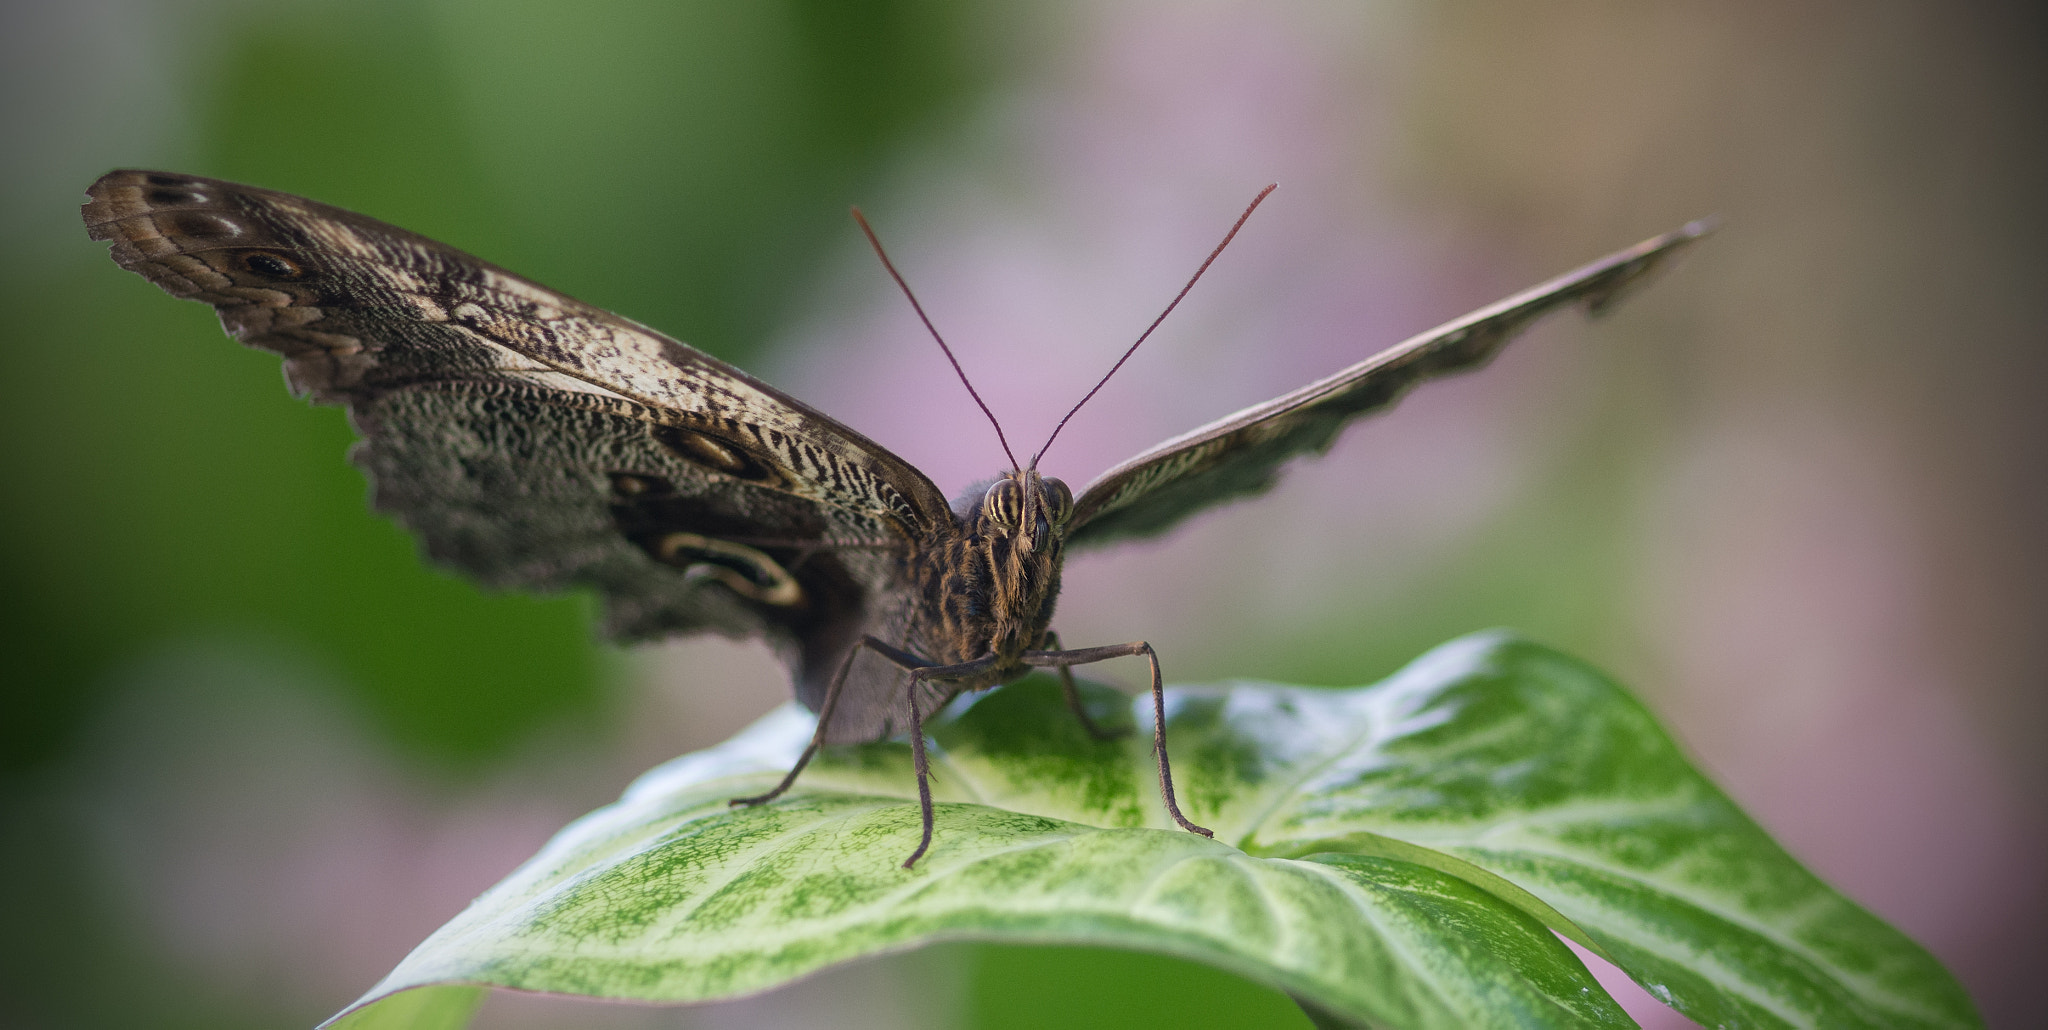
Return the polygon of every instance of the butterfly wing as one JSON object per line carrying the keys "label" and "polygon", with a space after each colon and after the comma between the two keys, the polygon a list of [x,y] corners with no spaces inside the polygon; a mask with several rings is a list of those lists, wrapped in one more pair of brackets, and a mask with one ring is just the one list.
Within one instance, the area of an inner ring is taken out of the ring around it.
{"label": "butterfly wing", "polygon": [[416,532],[430,556],[490,586],[548,591],[591,585],[605,598],[609,633],[626,640],[692,630],[767,636],[794,668],[800,697],[815,708],[840,657],[864,631],[899,640],[908,602],[897,571],[904,548],[949,514],[943,494],[916,469],[860,434],[724,363],[619,316],[568,298],[444,245],[369,218],[294,196],[196,176],[117,170],[92,185],[83,215],[93,239],[112,241],[114,260],[175,295],[212,304],[229,335],[283,355],[289,386],[321,403],[346,404],[362,439],[351,456],[372,477],[374,504]]}
{"label": "butterfly wing", "polygon": [[1709,223],[1699,221],[1622,251],[1414,337],[1320,381],[1172,439],[1100,475],[1078,497],[1068,533],[1067,545],[1084,547],[1161,532],[1192,513],[1236,497],[1261,493],[1272,485],[1281,467],[1295,457],[1324,450],[1348,422],[1391,404],[1410,387],[1427,378],[1475,368],[1490,359],[1508,340],[1549,311],[1580,302],[1597,315],[1672,255],[1712,229]]}

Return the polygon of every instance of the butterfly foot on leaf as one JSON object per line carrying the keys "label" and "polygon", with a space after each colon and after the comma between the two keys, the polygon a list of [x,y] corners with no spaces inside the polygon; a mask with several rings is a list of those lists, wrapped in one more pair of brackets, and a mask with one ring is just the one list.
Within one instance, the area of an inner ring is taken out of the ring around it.
{"label": "butterfly foot on leaf", "polygon": [[763,794],[730,799],[728,803],[729,807],[754,807],[773,801],[789,789],[815,752],[817,746],[813,745],[775,788]]}

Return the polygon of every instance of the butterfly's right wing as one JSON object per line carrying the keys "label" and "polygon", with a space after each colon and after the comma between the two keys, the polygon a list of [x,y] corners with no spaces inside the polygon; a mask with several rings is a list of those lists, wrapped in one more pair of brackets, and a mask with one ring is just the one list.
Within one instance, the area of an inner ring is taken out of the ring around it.
{"label": "butterfly's right wing", "polygon": [[1597,315],[1662,262],[1712,229],[1710,222],[1696,222],[1617,253],[1402,342],[1336,374],[1173,439],[1114,468],[1091,483],[1078,498],[1068,532],[1067,545],[1082,547],[1155,534],[1202,508],[1269,489],[1281,467],[1296,456],[1323,451],[1350,421],[1391,404],[1407,389],[1424,379],[1478,367],[1531,322],[1558,308],[1580,302]]}
{"label": "butterfly's right wing", "polygon": [[113,259],[175,295],[211,304],[231,336],[283,355],[290,386],[320,403],[345,404],[362,438],[352,456],[372,479],[374,504],[413,530],[430,556],[489,586],[547,591],[584,584],[604,597],[610,633],[629,640],[697,629],[768,638],[794,666],[801,698],[815,707],[838,660],[865,631],[899,640],[908,600],[897,572],[904,549],[949,513],[943,495],[916,469],[853,430],[719,361],[635,323],[552,291],[445,245],[370,218],[290,195],[197,176],[118,170],[93,183],[83,214],[92,238],[113,241]]}

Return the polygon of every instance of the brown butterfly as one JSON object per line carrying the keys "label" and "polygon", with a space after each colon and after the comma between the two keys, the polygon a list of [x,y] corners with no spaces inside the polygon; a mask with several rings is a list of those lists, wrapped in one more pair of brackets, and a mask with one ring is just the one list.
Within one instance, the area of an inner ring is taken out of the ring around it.
{"label": "brown butterfly", "polygon": [[1596,313],[1657,264],[1708,231],[1702,222],[1659,236],[1403,342],[1331,376],[1168,441],[1104,473],[1077,496],[1028,461],[949,502],[924,474],[866,437],[737,369],[632,321],[561,295],[452,248],[370,218],[283,193],[190,175],[124,169],[92,185],[83,216],[92,239],[113,242],[113,259],[174,295],[213,304],[230,336],[283,355],[289,388],[320,403],[345,404],[362,439],[350,456],[373,480],[373,504],[417,533],[431,557],[493,587],[549,591],[588,585],[604,597],[606,632],[625,641],[696,631],[765,638],[791,668],[798,700],[820,716],[812,743],[776,789],[734,804],[761,804],[785,792],[819,746],[909,735],[916,760],[924,833],[906,868],[928,850],[934,823],[921,721],[958,694],[1012,681],[1036,666],[1057,670],[1071,706],[1092,733],[1068,668],[1116,657],[1143,656],[1150,666],[1155,753],[1165,807],[1180,827],[1208,835],[1178,810],[1167,756],[1159,661],[1144,641],[1066,650],[1050,628],[1066,549],[1161,532],[1194,511],[1267,489],[1287,460],[1324,449],[1350,420],[1387,405],[1420,379],[1478,366],[1539,315],[1579,301]]}

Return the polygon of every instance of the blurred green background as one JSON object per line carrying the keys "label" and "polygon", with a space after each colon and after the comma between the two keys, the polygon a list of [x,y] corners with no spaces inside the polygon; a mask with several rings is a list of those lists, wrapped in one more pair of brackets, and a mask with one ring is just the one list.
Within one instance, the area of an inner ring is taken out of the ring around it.
{"label": "blurred green background", "polygon": [[[1170,324],[1062,438],[1047,467],[1078,484],[1131,452],[1594,256],[1713,211],[1727,226],[1687,263],[1598,327],[1560,319],[1478,376],[1427,388],[1262,499],[1071,567],[1061,633],[1071,643],[1150,638],[1174,678],[1366,683],[1457,632],[1509,624],[1607,666],[1643,691],[1705,767],[1816,870],[1942,955],[1997,1026],[2021,1023],[2042,960],[2048,569],[2048,430],[2042,32],[2018,4],[1241,3],[480,3],[473,0],[11,2],[4,9],[2,249],[6,712],[0,732],[0,1024],[23,1027],[310,1025],[339,1007],[564,823],[661,758],[716,740],[787,695],[767,655],[740,643],[691,642],[620,654],[593,642],[588,599],[489,595],[421,564],[404,533],[367,513],[344,414],[289,400],[273,358],[224,341],[211,314],[115,269],[76,218],[85,184],[117,165],[199,172],[304,194],[424,232],[765,374],[926,467],[949,492],[999,464],[991,438],[860,246],[844,210],[862,203],[1017,439],[1040,435],[1164,302],[1259,185],[1284,187]],[[618,1008],[554,999],[494,996],[478,1026],[1307,1026],[1282,996],[1214,971],[1146,955],[955,945],[843,969],[764,997],[692,1009]],[[1670,1017],[1631,995],[1646,1024]]]}

